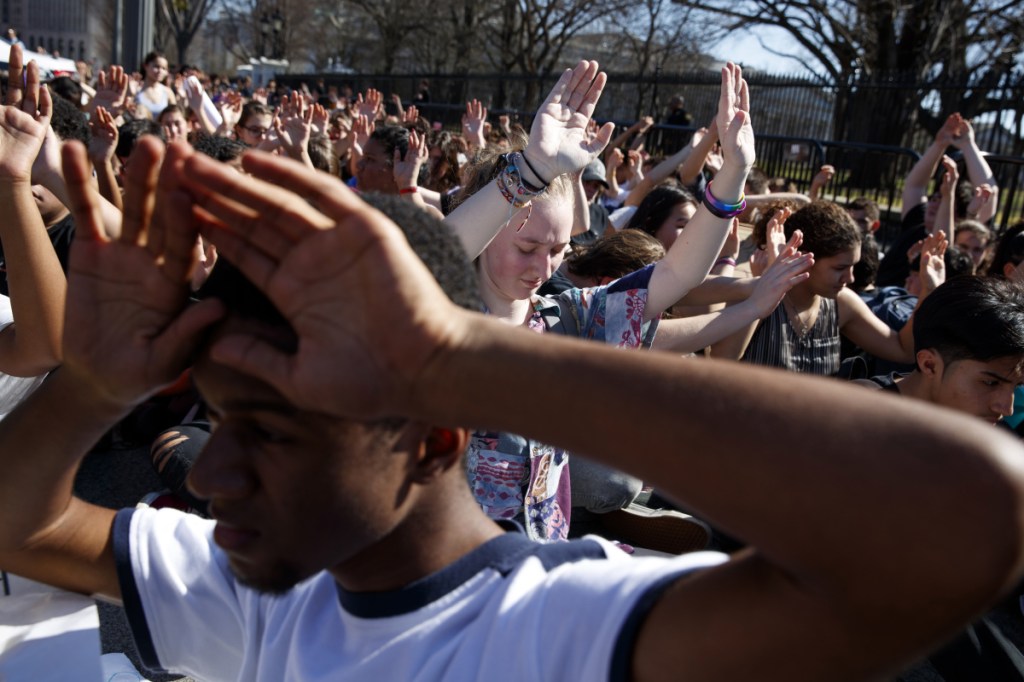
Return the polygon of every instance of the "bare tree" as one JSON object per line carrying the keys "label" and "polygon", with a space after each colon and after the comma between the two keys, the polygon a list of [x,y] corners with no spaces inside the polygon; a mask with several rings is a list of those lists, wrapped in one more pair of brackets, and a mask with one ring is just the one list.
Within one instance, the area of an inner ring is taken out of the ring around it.
{"label": "bare tree", "polygon": [[160,15],[170,30],[177,49],[177,61],[179,65],[185,64],[188,48],[200,27],[217,4],[219,0],[158,0]]}
{"label": "bare tree", "polygon": [[617,32],[617,51],[630,58],[630,68],[641,77],[637,83],[638,94],[634,114],[638,119],[644,112],[656,117],[658,107],[656,85],[648,82],[643,77],[663,71],[685,59],[690,61],[701,58],[698,48],[700,41],[694,37],[699,29],[696,25],[692,8],[685,7],[671,0],[639,0],[623,7],[616,23],[625,29]]}
{"label": "bare tree", "polygon": [[[792,0],[782,3],[770,0],[676,0],[681,3],[722,19],[722,30],[729,31],[758,26],[771,26],[783,29],[793,41],[794,51],[772,51],[805,64],[805,55],[836,84],[865,88],[888,82],[920,82],[928,78],[972,78],[979,83],[999,78],[1012,68],[1024,42],[1023,0]],[[836,108],[836,133],[854,139],[901,144],[907,131],[918,118],[926,128],[937,129],[941,116],[932,116],[921,104],[927,92],[924,88],[874,88],[869,98],[862,93],[841,100]],[[970,114],[985,111],[986,95],[982,91],[966,97],[949,92],[942,103],[943,111],[961,110]],[[879,121],[900,121],[902,125],[879,125]]]}

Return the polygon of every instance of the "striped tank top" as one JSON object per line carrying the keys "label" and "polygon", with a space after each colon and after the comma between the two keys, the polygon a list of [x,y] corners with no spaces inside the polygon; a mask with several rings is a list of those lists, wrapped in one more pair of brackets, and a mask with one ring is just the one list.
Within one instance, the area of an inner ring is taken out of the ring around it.
{"label": "striped tank top", "polygon": [[821,298],[816,323],[805,335],[798,334],[791,324],[783,303],[779,304],[770,316],[760,322],[743,356],[742,361],[800,372],[828,376],[836,375],[840,368],[840,339],[837,303],[835,299]]}

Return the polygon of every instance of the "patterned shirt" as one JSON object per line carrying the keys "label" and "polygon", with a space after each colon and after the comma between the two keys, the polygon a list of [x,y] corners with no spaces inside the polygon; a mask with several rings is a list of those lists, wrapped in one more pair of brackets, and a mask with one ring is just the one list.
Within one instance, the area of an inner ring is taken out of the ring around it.
{"label": "patterned shirt", "polygon": [[[518,519],[533,540],[565,540],[568,535],[571,500],[567,451],[517,435],[499,432],[475,432],[470,441],[467,457],[467,471],[471,489],[482,508],[493,519]],[[657,327],[656,322],[643,323],[650,277],[655,266],[651,265],[604,286],[566,291],[556,298],[534,297],[533,312],[527,324],[530,330],[540,333],[552,332],[605,342],[620,348],[633,348],[650,345]]]}

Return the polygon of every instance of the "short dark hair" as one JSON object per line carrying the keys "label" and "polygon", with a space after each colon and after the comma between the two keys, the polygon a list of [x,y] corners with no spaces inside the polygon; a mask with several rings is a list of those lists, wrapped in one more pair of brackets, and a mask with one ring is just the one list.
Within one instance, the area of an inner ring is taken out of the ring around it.
{"label": "short dark hair", "polygon": [[993,258],[987,274],[998,277],[1003,277],[1004,266],[1008,263],[1018,265],[1024,258],[1024,221],[1014,225],[1007,229],[1000,238],[997,244]]}
{"label": "short dark hair", "polygon": [[68,101],[78,108],[81,108],[82,97],[83,91],[81,85],[73,79],[67,76],[61,76],[51,80],[48,85],[51,92]]}
{"label": "short dark hair", "polygon": [[57,137],[62,141],[77,140],[88,146],[91,136],[86,118],[79,108],[67,100],[61,97],[53,98],[53,106],[50,124]]}
{"label": "short dark hair", "polygon": [[1024,287],[1015,282],[992,277],[962,276],[947,281],[922,301],[913,318],[915,352],[926,349],[936,350],[946,364],[965,359],[984,361],[1024,354]]}
{"label": "short dark hair", "polygon": [[376,128],[369,138],[375,140],[383,146],[388,160],[392,159],[395,151],[398,150],[403,159],[408,151],[409,141],[409,133],[408,129],[397,126],[384,125]]}
{"label": "short dark hair", "polygon": [[879,251],[879,245],[871,233],[862,234],[861,243],[861,258],[853,267],[854,282],[849,287],[859,294],[875,284],[880,264]]}
{"label": "short dark hair", "polygon": [[162,126],[152,119],[129,119],[118,128],[119,136],[115,152],[117,156],[123,159],[129,157],[134,149],[139,138],[145,135],[152,135],[164,142],[166,141]]}
{"label": "short dark hair", "polygon": [[245,152],[248,146],[241,142],[223,136],[200,133],[193,138],[192,145],[195,151],[225,163],[235,160]]}
{"label": "short dark hair", "polygon": [[880,207],[875,201],[863,196],[859,196],[850,200],[846,206],[846,210],[863,210],[867,218],[872,222],[880,219]]}
{"label": "short dark hair", "polygon": [[684,204],[692,204],[696,210],[698,206],[696,198],[688,191],[674,181],[667,181],[651,190],[641,202],[636,211],[627,223],[624,229],[636,229],[655,237],[658,230],[667,219],[676,206]]}
{"label": "short dark hair", "polygon": [[166,55],[162,52],[158,50],[154,50],[144,55],[142,63],[143,67],[161,58],[166,59]]}
{"label": "short dark hair", "polygon": [[265,104],[261,102],[253,100],[245,104],[242,109],[237,126],[244,127],[252,116],[261,115],[273,116],[273,110]]}
{"label": "short dark hair", "polygon": [[[416,255],[422,260],[447,296],[459,306],[479,312],[483,310],[475,272],[461,243],[448,226],[414,204],[396,197],[368,193],[361,195],[366,202],[386,215],[399,226]],[[197,294],[198,299],[214,297],[222,300],[229,311],[244,318],[256,319],[274,326],[288,326],[287,322],[270,300],[227,260],[221,258],[206,282]]]}
{"label": "short dark hair", "polygon": [[312,164],[314,168],[327,173],[335,177],[340,177],[340,165],[331,140],[328,136],[322,133],[315,133],[311,135],[307,145],[307,150]]}
{"label": "short dark hair", "polygon": [[787,239],[791,237],[794,231],[800,229],[803,234],[803,242],[800,251],[814,254],[816,259],[827,258],[852,249],[861,243],[861,232],[845,209],[832,202],[819,200],[806,205],[795,212],[787,221],[784,228]]}
{"label": "short dark hair", "polygon": [[157,122],[161,123],[165,115],[177,112],[187,121],[189,117],[189,113],[185,106],[175,103],[173,104],[168,104],[156,117]]}

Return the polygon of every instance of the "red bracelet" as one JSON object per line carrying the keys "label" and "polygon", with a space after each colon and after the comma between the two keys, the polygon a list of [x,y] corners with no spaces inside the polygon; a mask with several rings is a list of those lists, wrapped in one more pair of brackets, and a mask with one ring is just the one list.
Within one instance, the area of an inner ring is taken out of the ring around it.
{"label": "red bracelet", "polygon": [[403,188],[399,190],[399,194],[401,195],[417,193],[418,191],[418,186],[410,186],[412,187]]}

